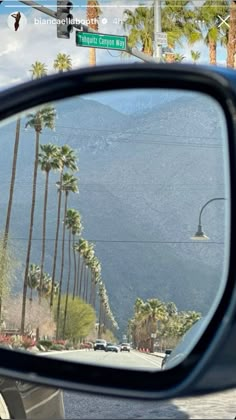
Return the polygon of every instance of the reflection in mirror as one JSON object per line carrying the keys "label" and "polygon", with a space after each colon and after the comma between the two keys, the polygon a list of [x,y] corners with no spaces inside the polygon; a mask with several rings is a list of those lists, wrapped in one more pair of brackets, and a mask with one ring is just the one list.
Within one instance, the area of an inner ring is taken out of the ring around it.
{"label": "reflection in mirror", "polygon": [[[165,89],[146,90],[138,89],[86,95],[42,106],[1,125],[0,132],[1,143],[0,164],[1,195],[0,310],[1,329],[0,336],[1,345],[16,349],[31,351],[44,356],[64,358],[69,360],[136,369],[160,369],[166,349],[172,350],[168,358],[177,353],[173,351],[194,323],[210,315],[223,292],[226,279],[229,232],[229,211],[227,141],[227,130],[224,112],[214,99],[202,93]],[[197,334],[185,348],[190,351],[196,340]]]}

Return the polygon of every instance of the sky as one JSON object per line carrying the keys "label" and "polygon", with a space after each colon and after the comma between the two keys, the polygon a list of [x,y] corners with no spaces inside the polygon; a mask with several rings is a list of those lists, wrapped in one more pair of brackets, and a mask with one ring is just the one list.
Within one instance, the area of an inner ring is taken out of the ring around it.
{"label": "sky", "polygon": [[[84,47],[77,47],[75,44],[75,30],[71,34],[70,39],[58,39],[56,33],[57,32],[55,23],[42,24],[49,17],[41,12],[24,5],[17,0],[4,0],[0,7],[0,34],[1,38],[0,47],[0,90],[30,79],[31,77],[30,69],[32,64],[36,61],[40,61],[46,64],[49,74],[55,72],[53,68],[53,62],[58,53],[65,53],[71,56],[73,68],[80,68],[88,65],[88,48]],[[125,31],[122,24],[123,13],[126,8],[133,9],[138,6],[139,1],[135,0],[101,0],[100,3],[102,10],[102,14],[99,25],[99,32],[108,34],[121,35],[125,35]],[[100,49],[96,49],[97,65],[104,64],[112,64],[139,61],[136,57],[125,56],[119,51]],[[190,47],[186,45],[175,50],[185,56],[185,61],[191,61],[191,49],[197,50],[201,52],[201,56],[199,63],[208,64],[208,51],[202,42]],[[73,0],[74,7],[72,13],[74,18],[81,20],[86,19],[86,0]],[[14,32],[14,20],[10,15],[18,11],[23,13],[20,27],[18,31]],[[40,0],[36,2],[56,11],[56,0]],[[225,52],[223,48],[218,48],[218,64],[224,65],[225,61]],[[143,0],[142,3],[149,7],[153,2],[148,0]]]}

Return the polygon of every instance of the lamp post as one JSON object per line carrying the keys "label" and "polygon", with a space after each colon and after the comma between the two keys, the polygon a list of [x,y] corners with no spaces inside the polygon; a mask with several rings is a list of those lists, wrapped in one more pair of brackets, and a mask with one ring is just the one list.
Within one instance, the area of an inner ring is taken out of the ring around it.
{"label": "lamp post", "polygon": [[191,239],[196,240],[208,240],[209,238],[204,232],[202,229],[201,219],[202,213],[204,209],[207,205],[213,201],[220,200],[226,200],[226,199],[222,197],[218,197],[209,200],[203,205],[200,211],[199,218],[198,228],[197,231],[193,237],[191,237]]}

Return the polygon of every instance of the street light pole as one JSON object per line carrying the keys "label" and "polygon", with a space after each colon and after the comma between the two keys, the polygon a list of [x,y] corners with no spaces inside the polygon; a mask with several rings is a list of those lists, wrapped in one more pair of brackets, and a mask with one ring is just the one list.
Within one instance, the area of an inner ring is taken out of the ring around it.
{"label": "street light pole", "polygon": [[159,0],[154,0],[154,44],[153,57],[159,62],[163,61],[162,60],[162,46],[158,44],[157,36],[158,32],[160,33],[162,32],[161,17],[161,1]]}
{"label": "street light pole", "polygon": [[205,234],[203,230],[202,229],[201,219],[202,213],[206,206],[213,201],[220,200],[226,200],[225,198],[221,197],[217,197],[212,199],[211,199],[206,202],[202,207],[199,214],[199,219],[197,232],[195,234],[191,239],[196,240],[202,240],[209,239]]}

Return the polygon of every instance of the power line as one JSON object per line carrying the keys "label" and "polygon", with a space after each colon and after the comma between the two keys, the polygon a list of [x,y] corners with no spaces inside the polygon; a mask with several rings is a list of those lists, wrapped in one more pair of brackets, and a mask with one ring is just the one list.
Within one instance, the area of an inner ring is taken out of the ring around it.
{"label": "power line", "polygon": [[[114,131],[114,128],[109,129],[105,128],[101,128],[81,127],[60,125],[56,125],[55,129],[56,128],[61,128],[65,129],[76,130],[78,135],[78,131],[87,131],[85,132],[91,131],[116,134],[123,134],[123,131]],[[162,133],[146,131],[135,131],[131,132],[129,128],[125,128],[125,134],[129,135],[133,135],[132,134],[136,136],[137,134],[144,135],[160,136],[165,137],[181,138],[185,138],[189,139],[189,135],[184,136],[183,134],[178,134],[180,135],[174,134]],[[47,132],[43,131],[41,135],[48,133],[52,134],[53,135],[57,134],[57,131],[48,130]],[[191,138],[194,139],[198,139],[202,140],[203,136],[193,136],[191,133]],[[208,140],[219,140],[219,137],[207,137]],[[3,131],[1,132],[7,131],[6,125],[1,131]],[[27,130],[23,130],[29,134],[30,134],[30,132],[28,128]],[[34,131],[32,128],[32,132]]]}
{"label": "power line", "polygon": [[[181,138],[189,138],[189,136],[186,136],[156,133],[151,133],[134,132],[135,139],[131,140],[122,138],[117,139],[113,138],[103,139],[101,140],[109,140],[109,145],[116,143],[129,143],[135,145],[135,146],[140,145],[145,145],[150,144],[168,146],[192,147],[197,148],[207,148],[216,149],[214,148],[223,149],[223,144],[199,143],[195,143],[173,142],[149,141],[141,141],[137,140],[137,135],[141,136],[142,135],[149,135],[162,137]],[[42,135],[49,137],[53,137],[57,141],[60,135],[64,136],[64,133],[53,132],[55,133],[45,133]],[[82,141],[88,141],[88,139],[83,137],[79,139],[78,145],[79,147]],[[219,140],[213,137],[209,137],[208,140]],[[102,130],[91,129],[90,131],[94,130],[99,131],[106,133]],[[202,137],[190,137],[196,139],[202,139]],[[113,134],[114,134],[114,130],[108,130]],[[67,133],[67,136],[70,136],[71,133]],[[85,131],[89,131],[88,129],[84,129]],[[128,133],[128,134],[130,138],[130,133]],[[88,147],[92,144],[88,145]]]}
{"label": "power line", "polygon": [[[208,244],[216,244],[223,245],[226,243],[223,241],[195,241],[191,240],[185,241],[164,241],[144,240],[112,240],[94,239],[88,238],[86,239],[88,242],[103,243],[121,243],[148,244],[190,244],[188,243],[195,244],[203,243]],[[18,237],[14,238],[9,238],[9,240],[13,240],[15,241],[17,240],[28,241],[28,238]],[[42,238],[33,238],[32,241],[42,241]],[[48,241],[55,241],[55,239],[49,238],[51,239],[46,239],[46,243]],[[65,239],[65,242],[69,242],[69,239]],[[63,239],[59,239],[60,242]]]}

